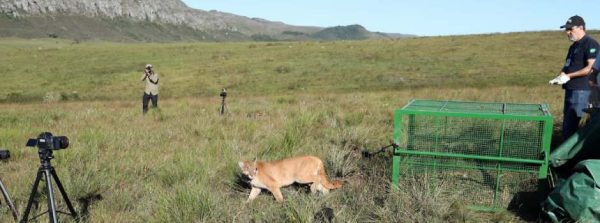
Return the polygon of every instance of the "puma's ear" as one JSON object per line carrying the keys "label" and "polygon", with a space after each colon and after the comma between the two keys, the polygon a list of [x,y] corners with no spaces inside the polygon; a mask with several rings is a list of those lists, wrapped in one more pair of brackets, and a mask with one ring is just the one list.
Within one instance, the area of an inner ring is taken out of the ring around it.
{"label": "puma's ear", "polygon": [[239,161],[238,164],[241,169],[244,169],[245,164],[243,163],[245,162]]}
{"label": "puma's ear", "polygon": [[255,158],[252,164],[252,169],[253,167],[254,171],[257,171],[258,167],[257,169],[257,159]]}

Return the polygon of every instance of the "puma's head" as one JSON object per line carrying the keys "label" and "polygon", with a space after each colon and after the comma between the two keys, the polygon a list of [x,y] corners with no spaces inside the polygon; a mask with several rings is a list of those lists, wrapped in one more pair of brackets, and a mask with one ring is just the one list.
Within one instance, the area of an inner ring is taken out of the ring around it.
{"label": "puma's head", "polygon": [[252,179],[256,176],[257,172],[256,161],[240,161],[238,163],[241,169],[243,174],[247,176],[251,179]]}

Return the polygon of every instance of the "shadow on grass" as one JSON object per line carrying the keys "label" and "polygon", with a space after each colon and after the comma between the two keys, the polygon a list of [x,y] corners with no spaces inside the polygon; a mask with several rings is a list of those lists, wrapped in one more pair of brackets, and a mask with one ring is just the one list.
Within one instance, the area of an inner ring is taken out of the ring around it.
{"label": "shadow on grass", "polygon": [[[508,206],[508,210],[518,216],[521,220],[529,222],[548,222],[548,219],[544,219],[541,213],[541,204],[547,197],[551,190],[549,183],[543,180],[536,183],[531,181],[530,185],[538,185],[537,188],[526,188],[522,191],[517,192],[510,201]],[[550,150],[551,152],[563,143],[561,123],[555,122],[553,125],[552,137]]]}
{"label": "shadow on grass", "polygon": [[553,124],[552,138],[551,142],[550,151],[552,151],[562,144],[564,140],[562,138],[562,123],[556,122],[554,123]]}
{"label": "shadow on grass", "polygon": [[543,191],[522,191],[515,194],[510,202],[508,207],[508,211],[512,212],[522,220],[529,222],[538,222],[540,219],[540,213],[541,209],[540,205],[543,200],[545,200],[547,194]]}
{"label": "shadow on grass", "polygon": [[[249,194],[249,191],[252,187],[250,183],[251,179],[245,175],[241,173],[236,173],[234,182],[232,188],[235,191]],[[305,184],[293,183],[292,185],[284,187],[281,188],[282,191],[297,191],[304,194],[309,194],[310,192],[310,186],[309,184]],[[264,193],[268,195],[269,196],[273,197],[272,193],[269,190],[265,189],[261,189],[261,195]],[[284,198],[285,200],[285,195]]]}
{"label": "shadow on grass", "polygon": [[240,192],[244,192],[248,189],[251,189],[250,181],[251,179],[245,175],[240,172],[237,172],[234,177],[234,181],[232,187],[233,190]]}
{"label": "shadow on grass", "polygon": [[80,207],[79,217],[82,222],[89,222],[90,206],[94,203],[103,199],[102,195],[100,194],[95,193],[91,193],[77,199],[79,203]]}
{"label": "shadow on grass", "polygon": [[313,222],[318,223],[329,223],[333,222],[334,215],[334,211],[332,208],[326,207],[324,208],[323,208],[316,213],[315,214],[313,218]]}

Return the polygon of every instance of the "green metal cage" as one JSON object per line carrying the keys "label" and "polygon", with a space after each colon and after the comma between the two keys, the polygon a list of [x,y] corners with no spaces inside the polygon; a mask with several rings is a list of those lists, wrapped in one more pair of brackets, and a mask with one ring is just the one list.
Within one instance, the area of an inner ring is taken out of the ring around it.
{"label": "green metal cage", "polygon": [[432,183],[444,185],[442,189],[466,199],[470,206],[479,209],[493,209],[506,208],[514,195],[547,178],[548,172],[548,158],[552,134],[553,119],[546,104],[522,104],[456,101],[422,100],[412,100],[404,107],[396,111],[394,121],[394,139],[398,147],[394,150],[392,178],[393,185],[398,188],[399,182],[407,176],[425,177]]}

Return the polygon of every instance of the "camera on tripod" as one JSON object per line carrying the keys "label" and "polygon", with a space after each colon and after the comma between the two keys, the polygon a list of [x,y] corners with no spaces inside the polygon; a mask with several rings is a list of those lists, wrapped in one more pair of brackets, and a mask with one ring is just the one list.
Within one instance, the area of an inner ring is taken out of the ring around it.
{"label": "camera on tripod", "polygon": [[[37,146],[41,164],[33,184],[32,191],[30,195],[26,209],[20,222],[25,223],[42,215],[38,215],[29,220],[29,214],[33,206],[34,198],[37,197],[38,187],[42,178],[44,178],[46,189],[46,195],[48,199],[48,209],[49,219],[51,223],[58,223],[58,213],[66,213],[77,219],[78,217],[77,213],[76,213],[54,168],[51,164],[52,155],[53,151],[67,148],[69,145],[69,139],[65,136],[54,136],[49,132],[41,132],[37,138],[28,140],[26,144],[27,147],[33,147]],[[57,210],[52,183],[52,178],[53,179],[68,208],[71,213],[62,212]]]}
{"label": "camera on tripod", "polygon": [[222,98],[221,103],[220,114],[222,115],[224,114],[226,109],[225,106],[225,99],[227,95],[227,93],[226,88],[222,88],[221,93],[219,94],[221,97]]}
{"label": "camera on tripod", "polygon": [[33,147],[37,146],[40,150],[44,149],[45,150],[58,150],[67,148],[69,145],[69,139],[65,136],[53,136],[52,133],[48,132],[43,132],[39,134],[38,138],[33,139],[29,139],[25,145],[29,147]]}

